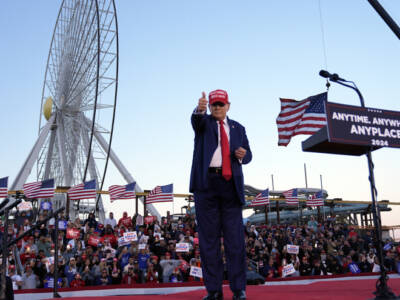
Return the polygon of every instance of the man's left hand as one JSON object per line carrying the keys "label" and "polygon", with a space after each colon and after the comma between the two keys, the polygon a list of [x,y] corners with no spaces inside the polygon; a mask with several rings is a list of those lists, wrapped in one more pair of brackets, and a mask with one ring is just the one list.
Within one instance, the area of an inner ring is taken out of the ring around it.
{"label": "man's left hand", "polygon": [[246,154],[247,151],[245,151],[247,150],[241,147],[239,147],[239,148],[235,150],[235,157],[240,160],[243,159]]}

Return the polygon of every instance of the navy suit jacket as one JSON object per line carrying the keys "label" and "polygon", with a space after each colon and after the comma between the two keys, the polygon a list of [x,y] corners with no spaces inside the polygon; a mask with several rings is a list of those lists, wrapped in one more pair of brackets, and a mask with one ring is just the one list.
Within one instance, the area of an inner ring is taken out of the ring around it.
{"label": "navy suit jacket", "polygon": [[[218,145],[218,125],[215,119],[210,115],[193,113],[191,117],[191,121],[195,134],[193,158],[192,165],[190,183],[190,192],[203,191],[208,188],[208,169],[213,155]],[[252,158],[252,155],[244,127],[236,121],[227,118],[230,131],[230,147],[232,174],[232,179],[233,179],[237,195],[243,205],[245,204],[244,193],[244,182],[242,170],[242,164],[246,164],[250,162]],[[234,152],[238,147],[242,147],[247,150],[245,157],[242,159],[242,163],[235,157]]]}

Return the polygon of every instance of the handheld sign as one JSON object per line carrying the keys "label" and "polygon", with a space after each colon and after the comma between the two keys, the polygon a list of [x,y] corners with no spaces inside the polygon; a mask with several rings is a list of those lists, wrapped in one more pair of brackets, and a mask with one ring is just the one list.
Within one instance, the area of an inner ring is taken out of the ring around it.
{"label": "handheld sign", "polygon": [[118,240],[118,245],[119,247],[123,246],[131,244],[130,243],[130,242],[125,240],[123,236],[121,237],[119,237]]}
{"label": "handheld sign", "polygon": [[293,264],[289,264],[285,266],[284,266],[282,270],[282,277],[286,277],[296,272],[295,268],[294,268]]}
{"label": "handheld sign", "polygon": [[161,233],[157,232],[156,231],[153,235],[155,237],[159,237],[157,238],[161,240],[162,238],[162,237]]}
{"label": "handheld sign", "polygon": [[136,241],[138,240],[136,231],[131,231],[133,232],[125,232],[123,236],[125,241],[129,242]]}
{"label": "handheld sign", "polygon": [[139,215],[138,215],[136,219],[136,225],[143,225],[144,223],[144,221],[143,216]]}
{"label": "handheld sign", "polygon": [[66,230],[67,226],[67,221],[63,220],[59,220],[58,225],[59,230]]}
{"label": "handheld sign", "polygon": [[32,210],[32,203],[28,201],[23,201],[17,206],[18,210],[18,211],[22,212],[23,211],[27,211]]}
{"label": "handheld sign", "polygon": [[68,228],[66,232],[66,235],[67,239],[74,239],[79,237],[80,235],[80,231],[78,229],[74,228]]}
{"label": "handheld sign", "polygon": [[50,202],[41,202],[40,209],[43,210],[52,210],[52,203]]}
{"label": "handheld sign", "polygon": [[143,235],[140,237],[139,244],[147,244],[149,237],[150,236],[144,235]]}
{"label": "handheld sign", "polygon": [[203,278],[202,273],[202,268],[194,266],[191,266],[189,275],[194,277]]}
{"label": "handheld sign", "polygon": [[292,254],[298,254],[299,252],[299,246],[295,245],[293,245],[287,244],[287,253]]}
{"label": "handheld sign", "polygon": [[139,250],[146,249],[146,244],[139,244],[138,250],[139,248]]}
{"label": "handheld sign", "polygon": [[101,242],[102,244],[102,238],[96,235],[92,235],[94,234],[90,235],[88,240],[88,244],[95,247],[98,247]]}
{"label": "handheld sign", "polygon": [[156,216],[148,216],[144,218],[144,223],[146,224],[150,224],[154,221],[158,219],[157,218]]}
{"label": "handheld sign", "polygon": [[177,242],[175,251],[178,252],[189,252],[189,243],[178,243]]}

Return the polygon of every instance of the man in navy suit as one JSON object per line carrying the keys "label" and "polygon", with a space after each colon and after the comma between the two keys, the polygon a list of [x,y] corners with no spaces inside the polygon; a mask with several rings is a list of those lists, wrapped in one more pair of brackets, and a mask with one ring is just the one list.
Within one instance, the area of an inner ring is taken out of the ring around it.
{"label": "man in navy suit", "polygon": [[203,278],[209,294],[202,300],[223,299],[222,290],[223,273],[224,269],[221,250],[221,237],[223,238],[224,250],[230,287],[234,295],[232,299],[246,299],[245,289],[246,285],[246,268],[244,230],[242,216],[242,207],[245,203],[244,196],[244,182],[242,170],[242,165],[251,162],[252,155],[244,127],[236,121],[228,119],[226,115],[230,107],[227,91],[217,90],[209,94],[209,107],[211,115],[206,114],[208,101],[204,92],[199,100],[198,105],[192,115],[191,120],[195,135],[193,159],[190,183],[190,192],[194,193],[196,216],[199,235],[199,240]]}

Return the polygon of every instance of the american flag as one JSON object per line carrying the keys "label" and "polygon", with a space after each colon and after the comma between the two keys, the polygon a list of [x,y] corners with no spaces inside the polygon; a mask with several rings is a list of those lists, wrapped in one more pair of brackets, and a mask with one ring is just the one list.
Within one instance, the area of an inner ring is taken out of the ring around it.
{"label": "american flag", "polygon": [[267,189],[256,195],[256,196],[251,202],[250,206],[252,207],[255,206],[259,206],[268,205],[269,203],[269,189]]}
{"label": "american flag", "polygon": [[173,202],[173,184],[168,184],[170,185],[160,186],[156,186],[149,194],[146,199],[146,204],[156,203],[161,202]]}
{"label": "american flag", "polygon": [[136,182],[133,182],[126,185],[113,185],[109,187],[109,193],[111,202],[121,199],[134,199],[136,196],[135,192],[135,188]]}
{"label": "american flag", "polygon": [[46,180],[37,182],[29,183],[24,184],[23,187],[24,195],[28,198],[52,198],[54,195],[54,179],[50,179]]}
{"label": "american flag", "polygon": [[309,196],[309,198],[307,200],[307,206],[322,206],[324,205],[323,194],[322,190],[318,192]]}
{"label": "american flag", "polygon": [[325,103],[327,100],[327,93],[325,92],[308,98],[302,101],[298,101],[291,99],[284,99],[280,98],[281,104],[281,110],[276,120],[279,138],[278,143],[279,146],[287,146],[293,136],[301,134],[307,134],[312,135],[327,124],[326,120]]}
{"label": "american flag", "polygon": [[289,205],[298,205],[299,201],[298,197],[298,193],[297,189],[293,189],[283,192],[283,194],[286,200],[286,204]]}
{"label": "american flag", "polygon": [[0,178],[0,198],[4,198],[8,197],[8,177],[3,177],[5,178]]}
{"label": "american flag", "polygon": [[67,191],[68,195],[71,200],[90,199],[95,199],[96,197],[96,181],[94,178],[93,180],[82,183],[78,185],[72,187]]}

